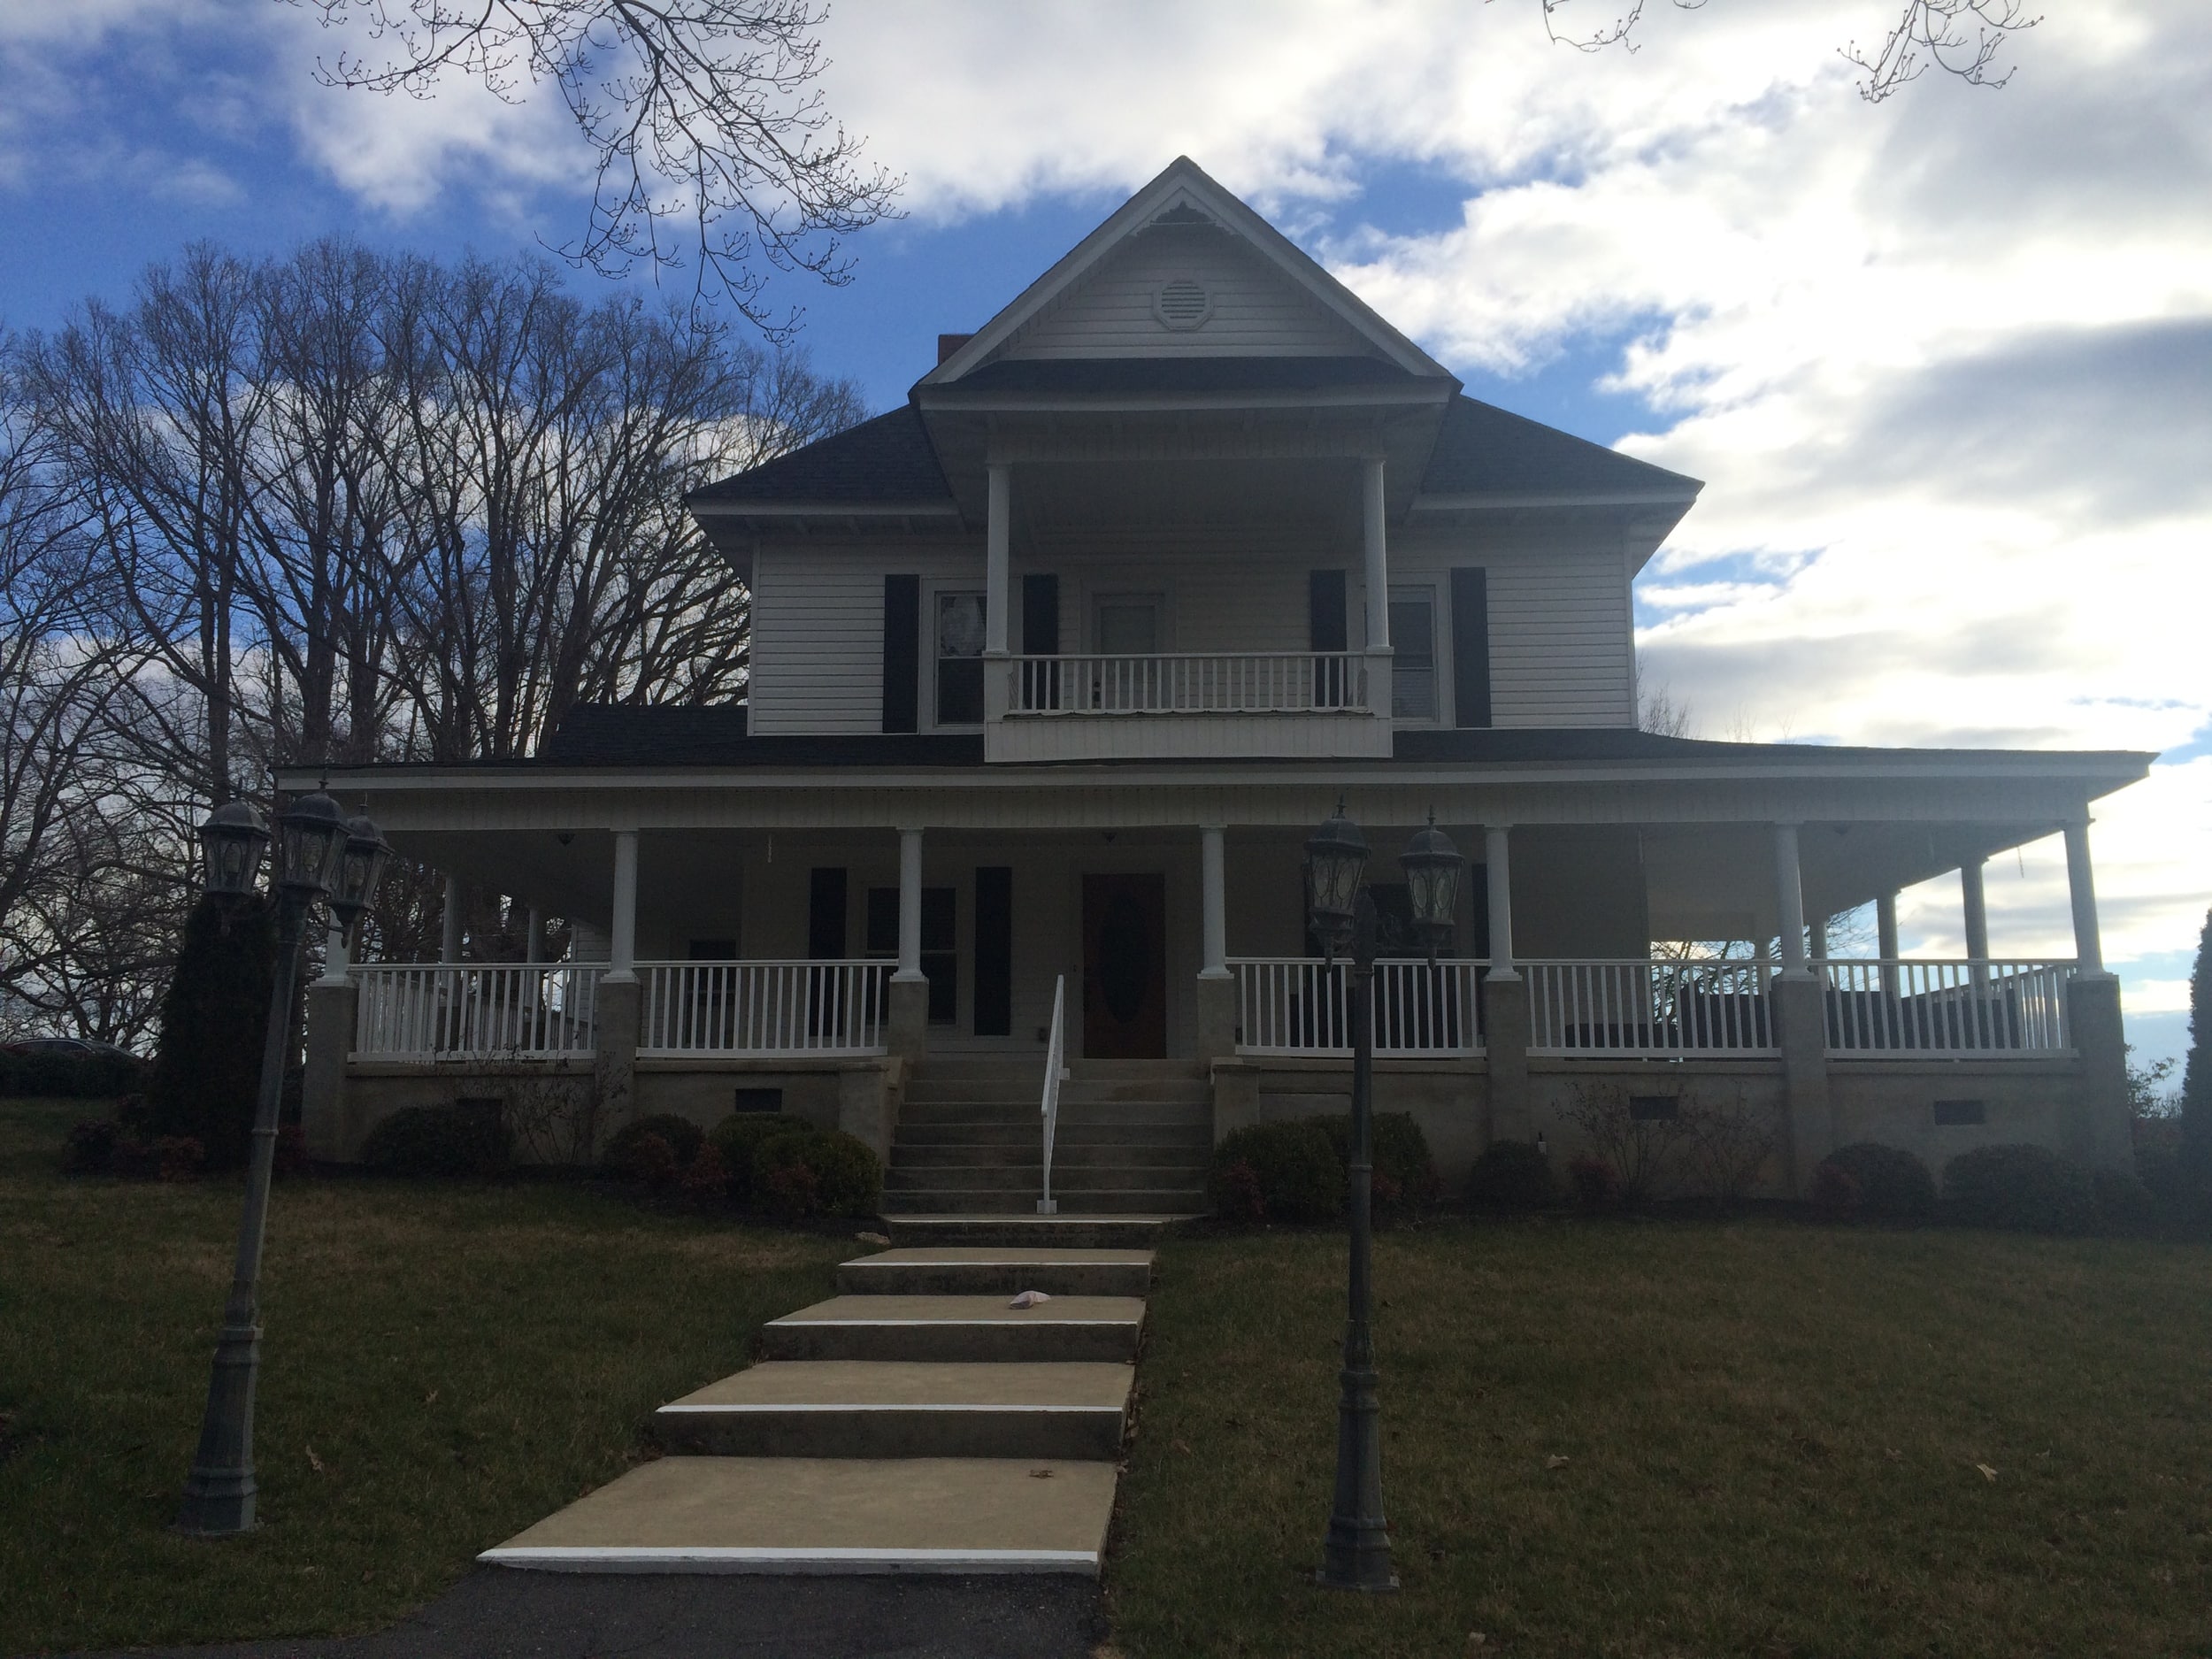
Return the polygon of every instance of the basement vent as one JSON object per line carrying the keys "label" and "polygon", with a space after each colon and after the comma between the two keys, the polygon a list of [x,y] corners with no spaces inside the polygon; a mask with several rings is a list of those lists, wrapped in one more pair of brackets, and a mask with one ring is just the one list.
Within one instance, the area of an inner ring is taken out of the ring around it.
{"label": "basement vent", "polygon": [[1187,330],[1202,326],[1210,315],[1211,299],[1207,288],[1196,280],[1175,279],[1162,284],[1156,295],[1155,311],[1159,320],[1171,329]]}

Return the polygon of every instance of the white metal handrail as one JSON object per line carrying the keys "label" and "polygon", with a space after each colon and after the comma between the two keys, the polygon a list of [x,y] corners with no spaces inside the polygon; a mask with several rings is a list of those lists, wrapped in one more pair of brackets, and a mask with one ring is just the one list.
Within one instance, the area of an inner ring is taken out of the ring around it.
{"label": "white metal handrail", "polygon": [[644,989],[639,1055],[663,1057],[710,1054],[805,1054],[819,1056],[859,1056],[882,1052],[887,983],[895,964],[884,960],[802,960],[642,962],[637,967]]}
{"label": "white metal handrail", "polygon": [[1087,654],[1018,657],[1009,714],[1039,716],[1160,713],[1238,714],[1363,711],[1368,709],[1365,661],[1363,653],[1304,651],[1247,653]]}
{"label": "white metal handrail", "polygon": [[425,1059],[471,1057],[541,1058],[588,1056],[594,1051],[596,992],[605,965],[566,964],[373,964],[349,970],[359,994],[352,1053],[356,1057]]}
{"label": "white metal handrail", "polygon": [[1052,1194],[1051,1182],[1060,1087],[1069,1075],[1064,1065],[1064,975],[1057,976],[1049,1034],[1041,1108],[1042,1136],[1042,1187],[1036,1213],[1048,1216],[1057,1214],[1058,1205]]}
{"label": "white metal handrail", "polygon": [[1824,980],[1827,1048],[1835,1055],[1907,1053],[1955,1055],[2048,1054],[2070,1049],[2071,1041],[2066,1019],[2066,987],[2078,968],[2074,962],[1978,959],[1916,960],[1894,959],[1832,960],[1816,964]]}
{"label": "white metal handrail", "polygon": [[1755,961],[1631,959],[1524,962],[1520,969],[1528,985],[1531,1054],[1574,1055],[1599,1052],[1632,1056],[1675,1056],[1718,1053],[1772,1054],[1778,1050],[1769,987],[1776,964]]}
{"label": "white metal handrail", "polygon": [[[1342,959],[1330,964],[1313,958],[1238,958],[1228,961],[1238,982],[1239,1053],[1348,1056],[1351,1052],[1351,966]],[[1487,964],[1477,960],[1393,958],[1376,962],[1372,1009],[1375,1054],[1386,1056],[1440,1057],[1482,1052],[1478,986]]]}

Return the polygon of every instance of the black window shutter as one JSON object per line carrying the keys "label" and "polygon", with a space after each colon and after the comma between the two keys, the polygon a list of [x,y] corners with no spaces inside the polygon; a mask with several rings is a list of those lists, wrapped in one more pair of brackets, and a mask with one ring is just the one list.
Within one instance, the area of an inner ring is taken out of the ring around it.
{"label": "black window shutter", "polygon": [[1004,1036],[1011,1033],[1012,872],[1010,867],[978,867],[975,872],[973,1029],[977,1036]]}
{"label": "black window shutter", "polygon": [[918,686],[920,629],[920,578],[914,574],[888,574],[884,577],[881,730],[887,733],[911,733],[918,731]]}
{"label": "black window shutter", "polygon": [[1048,656],[1059,653],[1059,586],[1056,573],[1025,573],[1022,580],[1022,649],[1025,655]]}
{"label": "black window shutter", "polygon": [[808,936],[808,956],[817,960],[839,960],[845,956],[847,896],[847,870],[842,867],[816,867],[810,870]]}
{"label": "black window shutter", "polygon": [[1459,727],[1489,727],[1493,725],[1486,570],[1481,567],[1455,567],[1450,573],[1451,618],[1455,723]]}
{"label": "black window shutter", "polygon": [[1347,581],[1345,570],[1310,570],[1310,649],[1317,652],[1340,652],[1348,649]]}

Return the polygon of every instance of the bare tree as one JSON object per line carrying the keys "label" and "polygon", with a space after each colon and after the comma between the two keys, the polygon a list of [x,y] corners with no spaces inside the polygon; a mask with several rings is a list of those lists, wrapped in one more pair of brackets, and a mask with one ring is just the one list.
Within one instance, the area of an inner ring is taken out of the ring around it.
{"label": "bare tree", "polygon": [[[1902,0],[1900,19],[1878,52],[1866,53],[1854,41],[1839,50],[1842,57],[1866,73],[1858,90],[1869,103],[1880,103],[1932,67],[1973,86],[1998,88],[2008,82],[2014,69],[1992,70],[1999,53],[2016,37],[2042,21],[2019,0]],[[1633,37],[1647,0],[1632,0],[1607,20],[1582,31],[1563,26],[1574,0],[1540,0],[1544,25],[1551,41],[1589,53],[1620,45],[1634,51]],[[1678,10],[1702,10],[1708,0],[1672,0]],[[1576,17],[1591,15],[1586,8]]]}
{"label": "bare tree", "polygon": [[[595,157],[597,180],[584,234],[557,248],[570,261],[618,275],[641,260],[672,268],[695,258],[695,294],[720,291],[773,341],[787,340],[800,313],[771,308],[767,270],[807,273],[835,286],[850,280],[851,260],[842,239],[890,214],[901,180],[860,165],[862,142],[831,119],[814,85],[826,65],[818,32],[827,10],[815,0],[285,0],[318,11],[326,27],[359,19],[376,50],[339,54],[318,65],[324,85],[428,97],[449,72],[477,81],[500,98],[517,102],[526,86],[551,81]],[[675,221],[688,225],[681,250],[670,233]]]}

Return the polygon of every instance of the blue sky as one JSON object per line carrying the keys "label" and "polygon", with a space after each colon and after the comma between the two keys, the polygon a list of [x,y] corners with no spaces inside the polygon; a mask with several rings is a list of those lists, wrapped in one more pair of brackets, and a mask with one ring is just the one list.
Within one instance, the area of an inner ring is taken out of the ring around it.
{"label": "blue sky", "polygon": [[[2095,834],[2108,952],[2126,980],[2132,1033],[2146,1052],[2178,1051],[2188,956],[2212,894],[2212,676],[2201,632],[2212,605],[2212,220],[2174,205],[2212,200],[2212,10],[2191,0],[2071,3],[2017,44],[2018,77],[2001,94],[1931,79],[1869,107],[1835,49],[1894,19],[1895,0],[1784,0],[1648,9],[1637,53],[1574,54],[1547,41],[1535,0],[1283,0],[1266,8],[840,0],[827,28],[829,104],[906,183],[907,218],[860,236],[856,280],[839,291],[787,282],[816,362],[887,407],[932,363],[936,333],[972,329],[1175,153],[1190,153],[1462,374],[1472,394],[1708,480],[1706,497],[1638,584],[1646,667],[1712,736],[2138,749],[2161,756],[2151,780],[2101,808]],[[139,268],[204,235],[254,254],[336,231],[382,248],[503,254],[574,234],[586,173],[552,99],[505,106],[459,85],[423,104],[321,88],[311,71],[334,43],[307,9],[257,0],[11,0],[0,17],[0,199],[16,232],[0,259],[0,322],[49,327],[87,295],[123,301]],[[2047,841],[1989,872],[1996,949],[2028,956],[2066,950],[2062,864]],[[1906,895],[1907,941],[1932,952],[1959,948],[1955,881]]]}

